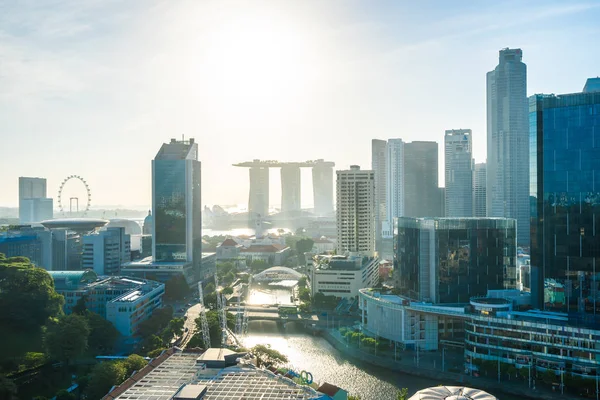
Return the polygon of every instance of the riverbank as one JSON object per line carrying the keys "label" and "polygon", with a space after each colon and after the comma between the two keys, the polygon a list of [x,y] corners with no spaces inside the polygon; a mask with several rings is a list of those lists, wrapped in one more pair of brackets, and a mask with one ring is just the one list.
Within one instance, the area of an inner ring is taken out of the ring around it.
{"label": "riverbank", "polygon": [[470,386],[488,391],[498,397],[499,393],[531,399],[558,400],[572,399],[574,400],[583,398],[541,389],[531,389],[514,385],[509,382],[500,383],[494,380],[486,378],[475,378],[468,375],[436,369],[420,368],[415,366],[411,357],[407,359],[401,359],[397,361],[388,358],[377,356],[347,345],[337,330],[329,330],[323,332],[323,338],[341,353],[350,358],[395,371],[410,375],[433,380],[438,383],[432,385],[453,383],[459,385]]}

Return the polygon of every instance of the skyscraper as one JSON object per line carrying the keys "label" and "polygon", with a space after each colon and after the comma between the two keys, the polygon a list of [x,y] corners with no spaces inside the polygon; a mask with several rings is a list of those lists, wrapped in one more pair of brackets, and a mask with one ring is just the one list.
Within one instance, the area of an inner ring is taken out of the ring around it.
{"label": "skyscraper", "polygon": [[437,142],[418,141],[407,143],[404,144],[404,215],[412,217],[436,217],[441,216],[441,206],[439,198],[438,177],[438,146]]}
{"label": "skyscraper", "polygon": [[387,164],[386,181],[386,220],[382,229],[384,237],[392,237],[393,225],[393,218],[404,215],[404,198],[405,194],[404,171],[404,142],[400,139],[389,139],[386,148],[386,160]]}
{"label": "skyscraper", "polygon": [[372,150],[371,165],[374,173],[375,189],[375,208],[376,230],[376,237],[379,241],[381,237],[381,232],[383,224],[387,216],[386,204],[387,166],[387,153],[386,155],[387,140],[372,139]]}
{"label": "skyscraper", "polygon": [[369,170],[360,170],[360,166],[352,165],[350,169],[337,171],[336,190],[337,204],[336,211],[337,233],[338,240],[337,247],[338,255],[347,252],[361,252],[365,254],[372,254],[375,250],[375,214],[374,195],[375,189],[374,172]]}
{"label": "skyscraper", "polygon": [[192,138],[187,141],[171,139],[170,143],[163,144],[152,163],[152,194],[154,223],[153,228],[153,258],[155,262],[178,262],[191,263],[195,272],[199,273],[202,259],[202,244],[201,227],[202,223],[201,188],[201,164],[198,160],[198,146]]}
{"label": "skyscraper", "polygon": [[[249,217],[251,221],[255,221],[258,217],[263,218],[268,216],[269,208],[269,168],[261,166],[254,166],[249,169],[250,183],[249,208]],[[255,160],[253,161],[257,162],[260,160]]]}
{"label": "skyscraper", "polygon": [[314,210],[315,214],[320,216],[331,215],[333,212],[333,163],[326,162],[322,159],[317,160],[312,169],[313,188]]}
{"label": "skyscraper", "polygon": [[45,178],[23,177],[19,177],[19,222],[23,224],[38,223],[45,220],[53,218],[53,200],[47,197],[47,183]]}
{"label": "skyscraper", "polygon": [[472,133],[470,129],[459,129],[455,130],[445,130],[445,203],[446,217],[471,217],[473,214],[473,169],[472,146]]}
{"label": "skyscraper", "polygon": [[479,163],[475,164],[473,174],[473,217],[486,217],[486,163]]}
{"label": "skyscraper", "polygon": [[286,165],[281,168],[281,189],[282,193],[281,202],[281,212],[288,213],[298,213],[301,209],[301,178],[300,167],[296,166],[290,166]]}
{"label": "skyscraper", "polygon": [[548,310],[566,312],[588,317],[600,315],[600,235],[599,231],[600,221],[600,86],[595,92],[593,82],[588,81],[583,92],[563,95],[534,95],[529,98],[531,137],[530,152],[531,240],[531,290],[534,306]]}
{"label": "skyscraper", "polygon": [[492,217],[505,217],[517,219],[517,240],[520,245],[529,245],[529,204],[527,187],[529,187],[529,137],[526,66],[522,61],[522,49],[506,49],[499,51],[499,65],[487,74],[487,216]]}

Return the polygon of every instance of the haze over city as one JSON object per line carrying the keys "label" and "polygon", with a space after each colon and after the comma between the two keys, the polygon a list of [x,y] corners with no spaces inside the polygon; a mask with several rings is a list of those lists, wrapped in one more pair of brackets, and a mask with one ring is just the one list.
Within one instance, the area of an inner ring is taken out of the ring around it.
{"label": "haze over city", "polygon": [[[400,137],[406,141],[433,140],[442,143],[445,129],[472,128],[475,161],[485,161],[486,132],[485,75],[498,63],[498,50],[505,47],[521,47],[528,70],[528,94],[579,92],[586,78],[597,75],[600,3],[547,1],[515,2],[450,2],[264,1],[246,2],[150,1],[53,1],[0,3],[0,145],[2,156],[0,206],[18,205],[18,176],[46,176],[49,196],[54,196],[62,179],[71,174],[84,176],[93,190],[94,204],[147,205],[151,198],[150,162],[160,143],[184,136],[197,138],[202,169],[202,203],[207,204],[240,204],[248,201],[248,171],[230,165],[255,158],[294,161],[322,158],[336,162],[336,169],[346,169],[351,164],[370,165],[370,139]],[[312,205],[311,182],[308,169],[303,174],[303,204]],[[271,204],[279,204],[279,174],[271,174]],[[443,159],[440,160],[440,184],[443,184]]]}

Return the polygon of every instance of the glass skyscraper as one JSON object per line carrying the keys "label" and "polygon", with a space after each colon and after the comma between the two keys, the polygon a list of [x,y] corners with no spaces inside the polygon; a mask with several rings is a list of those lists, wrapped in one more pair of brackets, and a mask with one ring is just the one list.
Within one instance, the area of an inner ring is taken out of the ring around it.
{"label": "glass skyscraper", "polygon": [[201,164],[198,160],[198,146],[193,139],[186,141],[178,141],[173,139],[168,143],[163,144],[152,163],[152,190],[154,223],[153,228],[153,256],[154,262],[173,262],[192,263],[195,272],[199,273],[202,257],[201,217],[202,213],[201,198]]}
{"label": "glass skyscraper", "polygon": [[465,303],[475,296],[485,296],[488,290],[501,289],[512,289],[516,287],[516,223],[515,219],[495,218],[413,218],[404,217],[394,219],[394,268],[397,273],[397,287],[402,295],[415,300],[437,303]]}
{"label": "glass skyscraper", "polygon": [[517,219],[517,233],[518,243],[525,246],[529,245],[529,208],[527,187],[529,187],[528,116],[526,65],[522,61],[522,49],[505,49],[499,52],[499,63],[495,69],[487,73],[487,183],[486,187],[487,203],[487,216],[512,218]]}
{"label": "glass skyscraper", "polygon": [[564,95],[534,95],[529,98],[530,124],[530,179],[531,219],[531,262],[532,298],[536,307],[552,311],[568,312],[574,316],[592,317],[600,313],[600,235],[597,231],[600,225],[600,87],[594,91],[594,81],[589,79],[584,92]]}
{"label": "glass skyscraper", "polygon": [[458,129],[454,130],[445,130],[445,217],[469,217],[473,216],[473,168],[472,145],[472,131],[469,129]]}
{"label": "glass skyscraper", "polygon": [[436,142],[418,141],[414,141],[404,144],[404,183],[405,187],[404,194],[404,215],[412,217],[436,217],[441,216],[441,208],[438,184],[438,145]]}

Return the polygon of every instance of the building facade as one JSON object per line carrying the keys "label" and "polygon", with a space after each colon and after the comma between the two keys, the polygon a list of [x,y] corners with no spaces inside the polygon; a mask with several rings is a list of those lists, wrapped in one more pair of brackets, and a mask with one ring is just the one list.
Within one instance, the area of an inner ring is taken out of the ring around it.
{"label": "building facade", "polygon": [[298,213],[301,209],[301,174],[300,167],[296,166],[286,166],[281,166],[281,190],[282,194],[281,199],[281,212],[286,213]]}
{"label": "building facade", "polygon": [[376,286],[379,282],[379,266],[380,260],[376,257],[372,257],[357,255],[351,255],[347,256],[315,256],[308,264],[308,275],[313,298],[315,294],[320,293],[326,296],[333,296],[343,298],[353,298],[357,296],[360,289]]}
{"label": "building facade", "polygon": [[[249,217],[252,221],[257,218],[263,218],[269,215],[269,167],[254,166],[249,169],[250,188],[249,203]],[[260,160],[253,160],[257,162]]]}
{"label": "building facade", "polygon": [[535,306],[545,310],[566,312],[576,316],[595,319],[600,313],[600,282],[597,277],[600,266],[600,236],[597,232],[600,220],[600,90],[562,95],[534,95],[529,99],[530,121],[530,148],[531,174],[530,181],[531,211],[531,290]]}
{"label": "building facade", "polygon": [[198,160],[198,146],[192,137],[189,141],[178,141],[173,139],[168,143],[163,144],[152,163],[153,231],[153,258],[156,263],[164,262],[171,263],[177,262],[191,264],[198,280],[202,258],[202,236],[201,232],[202,220],[201,191],[201,164]]}
{"label": "building facade", "polygon": [[479,218],[486,217],[486,178],[486,163],[478,163],[474,165],[473,176],[473,216]]}
{"label": "building facade", "polygon": [[380,240],[383,224],[386,220],[387,216],[386,200],[387,174],[387,140],[372,139],[372,147],[371,166],[374,173],[375,195],[375,200],[376,236],[376,240]]}
{"label": "building facade", "polygon": [[25,224],[38,223],[45,220],[53,218],[53,200],[47,197],[47,183],[45,178],[19,177],[19,220],[21,224]]}
{"label": "building facade", "polygon": [[438,217],[442,216],[438,184],[438,145],[436,142],[418,141],[414,141],[404,144],[404,216],[415,217]]}
{"label": "building facade", "polygon": [[404,177],[405,179],[404,170],[405,165],[404,156],[405,152],[404,149],[405,143],[400,139],[389,139],[387,143],[386,152],[387,157],[386,188],[386,220],[382,232],[382,237],[392,237],[393,219],[404,215],[405,184]]}
{"label": "building facade", "polygon": [[363,252],[371,255],[375,250],[375,215],[374,194],[375,188],[373,171],[363,170],[358,166],[352,165],[349,170],[336,171],[337,176],[336,185],[336,192],[337,204],[336,211],[337,233],[337,248],[339,255],[348,252]]}
{"label": "building facade", "polygon": [[333,167],[327,163],[323,159],[319,159],[314,165],[312,169],[313,189],[314,213],[319,216],[332,216],[334,211],[333,184]]}
{"label": "building facade", "polygon": [[126,336],[133,336],[137,331],[139,323],[151,316],[154,309],[162,307],[162,297],[164,293],[164,284],[147,280],[138,280],[127,277],[99,277],[92,269],[82,271],[53,271],[49,272],[54,281],[55,291],[65,297],[64,312],[69,315],[80,299],[84,298],[87,309],[98,314],[111,322],[120,333]]}
{"label": "building facade", "polygon": [[455,130],[446,130],[445,137],[445,216],[452,218],[473,216],[473,168],[472,145],[472,131],[469,129],[459,129]]}
{"label": "building facade", "polygon": [[125,263],[131,261],[131,236],[125,233],[125,228],[119,227],[111,227],[103,230],[83,236],[83,250],[82,263],[83,269],[92,269],[99,275],[115,275],[119,274],[120,266]]}
{"label": "building facade", "polygon": [[455,303],[468,302],[471,297],[485,295],[488,290],[511,288],[516,288],[516,220],[500,218],[424,218],[418,219],[403,217],[396,219],[394,229],[394,268],[400,293],[410,299],[435,303]]}
{"label": "building facade", "polygon": [[526,66],[522,61],[522,49],[506,49],[499,52],[499,65],[487,74],[487,216],[512,218],[517,220],[517,238],[520,245],[529,245],[530,236],[529,229],[529,158],[528,113]]}

